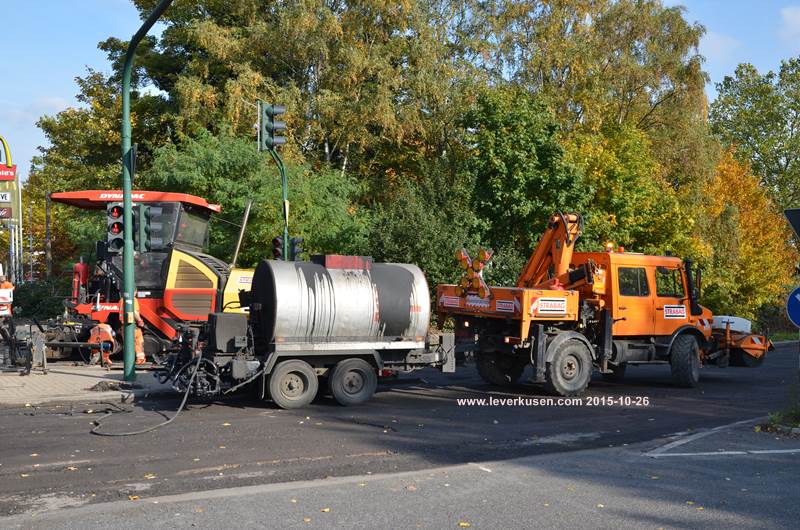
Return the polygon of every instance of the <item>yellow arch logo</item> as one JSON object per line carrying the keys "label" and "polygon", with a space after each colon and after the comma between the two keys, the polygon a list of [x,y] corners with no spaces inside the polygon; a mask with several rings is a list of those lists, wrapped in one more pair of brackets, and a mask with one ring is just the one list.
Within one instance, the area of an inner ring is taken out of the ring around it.
{"label": "yellow arch logo", "polygon": [[5,163],[0,165],[0,181],[11,181],[15,180],[16,174],[16,165],[13,165],[9,146],[5,139],[0,135],[0,143],[2,143],[3,149],[5,156]]}

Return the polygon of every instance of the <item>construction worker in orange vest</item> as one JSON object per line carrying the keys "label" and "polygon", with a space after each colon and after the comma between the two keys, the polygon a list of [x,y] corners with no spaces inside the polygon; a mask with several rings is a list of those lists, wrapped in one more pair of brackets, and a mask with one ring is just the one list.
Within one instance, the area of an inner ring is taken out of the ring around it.
{"label": "construction worker in orange vest", "polygon": [[112,364],[110,357],[112,351],[116,349],[115,335],[111,326],[105,323],[101,323],[90,330],[90,336],[88,342],[97,345],[90,348],[92,353],[90,364],[96,364],[99,358],[103,366],[110,368]]}
{"label": "construction worker in orange vest", "polygon": [[[13,283],[8,281],[5,275],[0,275],[0,289],[9,289],[13,291],[14,287]],[[6,315],[10,316],[12,311],[11,302],[6,304],[0,304],[0,315]]]}
{"label": "construction worker in orange vest", "polygon": [[[143,331],[144,323],[139,311],[139,303],[135,292],[134,294],[134,318],[136,326],[134,334],[134,347],[136,359],[135,364],[138,365],[144,365],[146,362],[145,356]],[[124,341],[124,300],[120,300],[120,322],[122,322],[122,326],[120,334]]]}

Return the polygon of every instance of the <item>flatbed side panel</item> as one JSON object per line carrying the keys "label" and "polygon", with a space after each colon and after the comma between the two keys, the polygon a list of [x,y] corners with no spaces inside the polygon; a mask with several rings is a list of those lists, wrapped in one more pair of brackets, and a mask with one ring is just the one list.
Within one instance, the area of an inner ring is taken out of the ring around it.
{"label": "flatbed side panel", "polygon": [[531,322],[538,321],[574,321],[578,320],[579,300],[579,293],[575,291],[531,289],[526,288],[490,287],[491,295],[485,299],[473,294],[459,296],[456,285],[438,285],[437,290],[437,312],[441,314],[460,315],[493,318],[511,319],[520,321],[520,339],[528,338]]}

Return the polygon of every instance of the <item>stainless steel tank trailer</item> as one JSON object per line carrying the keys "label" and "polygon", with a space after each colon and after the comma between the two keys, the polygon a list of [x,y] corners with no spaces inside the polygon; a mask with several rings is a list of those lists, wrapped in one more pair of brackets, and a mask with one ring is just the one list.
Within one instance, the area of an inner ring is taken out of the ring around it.
{"label": "stainless steel tank trailer", "polygon": [[256,269],[250,292],[240,292],[240,303],[249,309],[248,313],[211,313],[203,329],[184,327],[160,375],[162,381],[172,380],[175,388],[200,396],[211,397],[229,393],[246,385],[252,385],[262,399],[271,399],[281,408],[299,408],[311,403],[322,386],[342,405],[355,405],[369,400],[376,390],[379,371],[386,369],[408,371],[424,367],[434,367],[446,372],[456,371],[451,335],[428,335],[431,313],[428,284],[421,270],[413,264],[374,263],[371,258],[355,256],[318,256],[307,262],[263,260]]}

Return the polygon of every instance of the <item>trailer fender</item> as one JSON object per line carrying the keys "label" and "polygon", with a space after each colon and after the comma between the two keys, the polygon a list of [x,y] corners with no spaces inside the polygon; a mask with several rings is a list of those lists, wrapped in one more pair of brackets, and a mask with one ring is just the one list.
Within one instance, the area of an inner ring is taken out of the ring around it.
{"label": "trailer fender", "polygon": [[675,330],[667,342],[657,342],[656,345],[658,356],[668,356],[674,342],[678,336],[685,334],[692,334],[697,339],[700,349],[707,349],[708,341],[701,331],[694,326],[687,324]]}
{"label": "trailer fender", "polygon": [[593,361],[597,360],[595,349],[584,335],[574,331],[561,331],[547,341],[547,347],[545,355],[545,361],[550,362],[559,346],[568,340],[577,340],[585,344],[591,356]]}
{"label": "trailer fender", "polygon": [[304,359],[313,358],[328,358],[333,357],[350,358],[354,357],[363,358],[371,358],[378,370],[383,370],[383,361],[380,355],[377,351],[359,351],[355,352],[335,351],[318,351],[314,352],[275,352],[269,355],[264,364],[264,375],[269,375],[272,371],[275,365],[280,361],[294,358]]}

